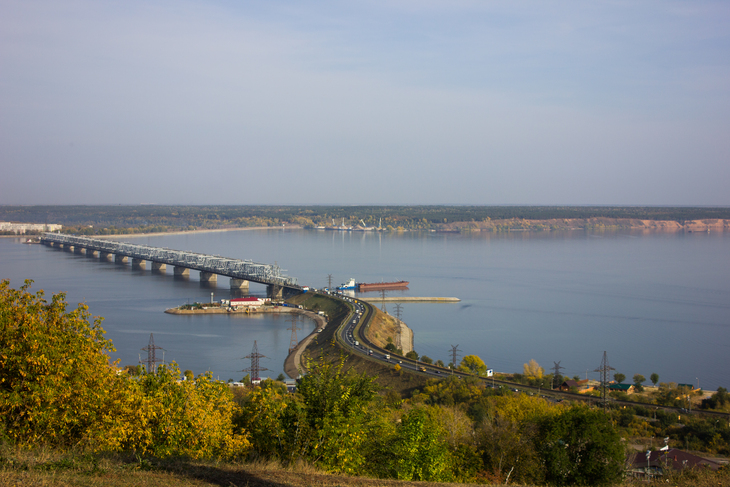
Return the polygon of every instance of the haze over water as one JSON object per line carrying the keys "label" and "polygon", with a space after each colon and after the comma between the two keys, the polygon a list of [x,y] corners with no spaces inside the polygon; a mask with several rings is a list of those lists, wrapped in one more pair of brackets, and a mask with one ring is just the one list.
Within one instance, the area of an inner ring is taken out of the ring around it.
{"label": "haze over water", "polygon": [[[352,277],[361,282],[409,280],[409,291],[389,292],[389,296],[454,296],[463,300],[457,304],[403,304],[402,318],[415,332],[415,348],[420,354],[449,363],[451,346],[457,344],[461,355],[476,354],[497,371],[521,372],[523,364],[533,358],[548,371],[559,360],[564,375],[595,378],[605,350],[611,366],[628,377],[658,373],[662,382],[692,383],[710,391],[730,384],[730,236],[721,233],[653,234],[571,232],[567,233],[449,234],[427,233],[385,234],[273,229],[142,237],[118,237],[130,242],[279,264],[287,275],[297,277],[300,284],[325,287],[330,273],[336,285]],[[33,289],[44,289],[48,295],[65,290],[69,303],[86,302],[92,314],[106,317],[103,326],[116,346],[122,365],[137,363],[152,332],[157,345],[166,349],[165,358],[197,373],[210,370],[223,380],[240,378],[249,362],[240,358],[250,353],[255,339],[270,377],[281,373],[291,334],[288,318],[266,315],[254,317],[218,315],[188,317],[168,315],[163,310],[190,301],[209,301],[213,290],[216,299],[229,297],[228,278],[221,278],[215,289],[202,287],[194,270],[189,281],[173,280],[171,268],[162,276],[35,245],[21,245],[17,239],[0,239],[0,278],[9,278],[16,289],[26,277],[36,280]],[[313,324],[300,322],[299,338],[313,330]],[[251,284],[251,293],[264,296],[265,287]]]}

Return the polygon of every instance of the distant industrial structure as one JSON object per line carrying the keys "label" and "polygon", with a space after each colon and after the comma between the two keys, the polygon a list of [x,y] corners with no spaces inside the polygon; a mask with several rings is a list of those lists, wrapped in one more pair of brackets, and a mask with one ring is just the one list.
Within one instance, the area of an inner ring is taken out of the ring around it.
{"label": "distant industrial structure", "polygon": [[62,225],[58,224],[45,224],[23,223],[4,222],[0,222],[0,232],[13,232],[16,234],[24,234],[31,231],[38,232],[50,232],[59,231],[62,229]]}

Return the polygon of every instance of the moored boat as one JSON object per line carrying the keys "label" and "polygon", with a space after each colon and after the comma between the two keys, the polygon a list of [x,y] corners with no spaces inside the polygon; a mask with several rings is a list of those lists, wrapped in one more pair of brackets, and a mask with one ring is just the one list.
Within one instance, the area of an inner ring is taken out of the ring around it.
{"label": "moored boat", "polygon": [[360,292],[374,291],[396,289],[405,289],[409,286],[409,281],[397,281],[393,282],[367,283],[357,283],[357,290]]}

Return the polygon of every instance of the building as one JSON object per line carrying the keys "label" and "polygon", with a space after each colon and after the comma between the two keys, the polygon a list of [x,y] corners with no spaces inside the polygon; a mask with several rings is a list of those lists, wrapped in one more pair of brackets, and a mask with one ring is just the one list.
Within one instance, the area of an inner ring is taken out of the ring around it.
{"label": "building", "polygon": [[58,224],[43,224],[21,223],[0,222],[0,232],[12,232],[16,234],[24,234],[29,231],[46,232],[60,231],[62,229],[62,225]]}
{"label": "building", "polygon": [[640,478],[660,476],[664,475],[668,470],[681,471],[688,468],[708,468],[715,471],[721,466],[719,463],[676,449],[669,449],[662,451],[638,452],[630,456],[628,460],[629,464],[629,471],[632,476]]}
{"label": "building", "polygon": [[244,298],[231,299],[229,302],[229,306],[234,309],[240,308],[242,307],[257,308],[263,305],[267,301],[264,299],[253,297],[248,297]]}

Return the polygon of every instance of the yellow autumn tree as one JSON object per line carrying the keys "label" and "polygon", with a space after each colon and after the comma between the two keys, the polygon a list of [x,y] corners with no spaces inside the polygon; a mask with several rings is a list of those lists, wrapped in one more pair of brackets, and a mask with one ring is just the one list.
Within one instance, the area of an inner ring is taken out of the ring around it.
{"label": "yellow autumn tree", "polygon": [[61,447],[81,445],[101,450],[126,450],[158,456],[185,455],[194,458],[243,455],[248,451],[249,445],[245,433],[234,434],[232,418],[236,406],[227,385],[213,380],[209,373],[191,381],[178,381],[180,373],[176,365],[161,368],[157,373],[132,376],[122,372],[110,362],[108,352],[115,351],[110,340],[105,339],[100,318],[92,318],[86,306],[81,304],[74,310],[68,312],[64,294],[55,294],[50,302],[45,301],[43,290],[33,294],[29,292],[32,281],[27,281],[18,291],[10,288],[8,280],[0,281],[0,438],[20,446],[44,444]]}
{"label": "yellow autumn tree", "polygon": [[524,375],[530,378],[534,378],[539,379],[544,375],[544,369],[532,358],[528,363],[524,364],[523,367]]}
{"label": "yellow autumn tree", "polygon": [[110,340],[105,339],[100,317],[91,321],[87,307],[81,304],[74,310],[66,312],[65,294],[55,294],[50,302],[45,301],[43,290],[33,294],[29,292],[32,281],[27,280],[19,290],[10,288],[8,279],[0,282],[0,429],[0,435],[18,445],[32,445],[42,443],[54,445],[76,444],[93,436],[110,391],[116,381],[107,353],[114,350]]}

